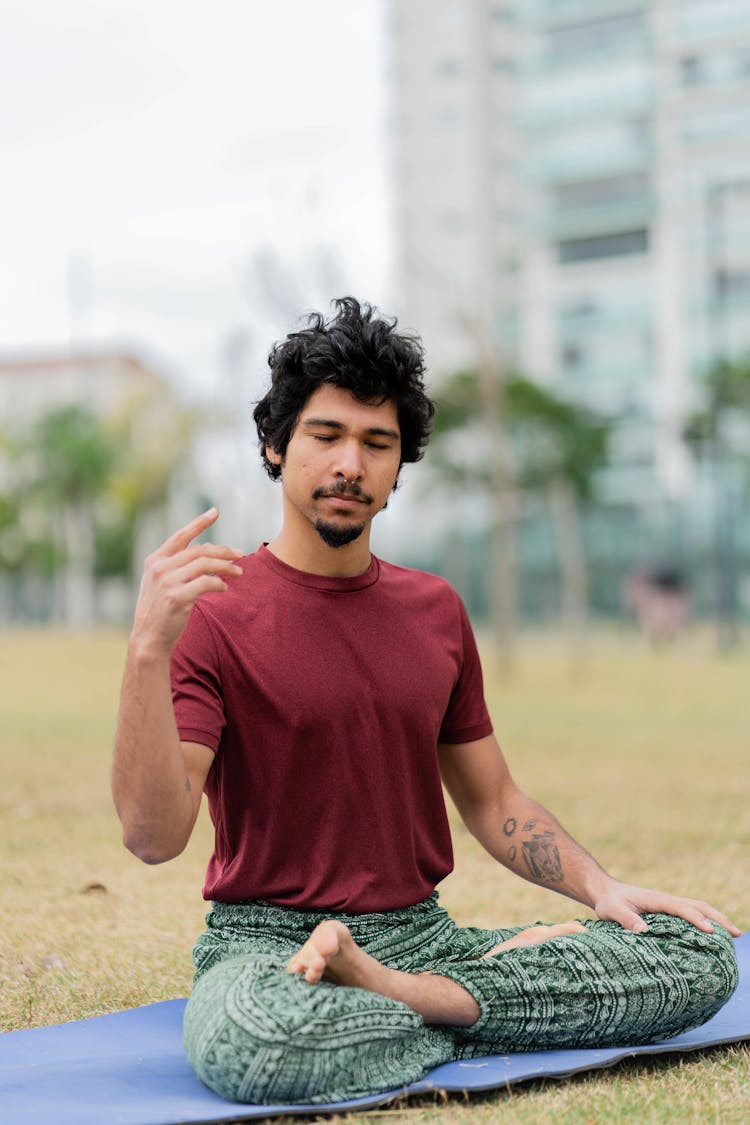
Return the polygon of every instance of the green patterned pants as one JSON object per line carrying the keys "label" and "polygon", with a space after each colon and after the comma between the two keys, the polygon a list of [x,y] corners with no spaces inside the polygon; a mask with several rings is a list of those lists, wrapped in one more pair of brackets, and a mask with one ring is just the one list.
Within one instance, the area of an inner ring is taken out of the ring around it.
{"label": "green patterned pants", "polygon": [[225,1098],[252,1103],[322,1103],[345,1100],[395,1088],[419,1079],[430,1068],[455,1058],[528,1050],[640,1044],[672,1036],[706,1021],[726,1002],[738,983],[733,941],[719,926],[711,936],[672,916],[648,915],[649,932],[636,935],[611,922],[585,921],[586,932],[562,936],[536,946],[516,947],[488,958],[483,955],[521,929],[458,928],[434,896],[410,908],[365,915],[336,914],[366,951],[390,967],[409,972],[432,972],[455,980],[474,996],[482,1013],[472,1028],[455,1029],[426,1025],[420,1016],[402,1003],[363,990],[324,982],[312,986],[285,971],[285,963],[320,921],[333,915],[281,908],[262,903],[214,904],[193,953],[197,969],[194,990],[186,1008],[184,1031],[187,1054],[200,1079]]}

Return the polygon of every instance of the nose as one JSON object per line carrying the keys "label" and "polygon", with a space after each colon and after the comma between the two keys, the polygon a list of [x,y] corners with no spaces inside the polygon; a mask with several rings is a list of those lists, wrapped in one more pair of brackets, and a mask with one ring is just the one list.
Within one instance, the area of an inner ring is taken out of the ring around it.
{"label": "nose", "polygon": [[337,443],[337,458],[333,468],[336,476],[349,481],[359,481],[363,474],[364,469],[361,449],[358,441],[353,440]]}

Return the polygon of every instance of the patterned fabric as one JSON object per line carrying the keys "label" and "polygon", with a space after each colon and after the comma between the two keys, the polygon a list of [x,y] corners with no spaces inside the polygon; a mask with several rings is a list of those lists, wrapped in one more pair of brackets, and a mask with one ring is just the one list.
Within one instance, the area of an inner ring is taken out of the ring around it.
{"label": "patterned fabric", "polygon": [[391,1089],[419,1079],[428,1069],[451,1059],[509,1051],[640,1044],[671,1036],[705,1022],[724,1004],[737,986],[737,968],[732,940],[722,928],[707,936],[679,918],[648,914],[649,932],[636,935],[611,922],[585,920],[586,932],[559,937],[540,945],[514,948],[486,958],[486,953],[521,929],[458,928],[433,896],[412,908],[358,916],[337,914],[360,946],[387,966],[407,972],[432,972],[455,980],[476,998],[482,1013],[472,1028],[452,1029],[425,1025],[421,1017],[402,1003],[363,990],[322,982],[312,986],[285,971],[286,962],[327,914],[281,908],[259,902],[214,904],[194,951],[196,983],[185,1013],[185,1046],[198,1077],[224,1097],[258,1104],[335,1102]]}

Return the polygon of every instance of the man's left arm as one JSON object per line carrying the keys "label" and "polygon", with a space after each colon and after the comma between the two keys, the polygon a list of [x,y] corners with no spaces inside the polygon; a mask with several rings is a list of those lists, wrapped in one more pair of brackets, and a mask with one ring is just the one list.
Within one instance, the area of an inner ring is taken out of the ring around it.
{"label": "man's left arm", "polygon": [[630,930],[641,932],[648,928],[640,914],[647,912],[672,914],[684,918],[706,932],[712,932],[711,920],[722,923],[735,937],[741,932],[720,912],[704,901],[680,897],[623,883],[611,877],[584,848],[573,839],[547,809],[526,795],[516,786],[494,734],[470,743],[438,746],[440,767],[444,783],[468,829],[491,856],[515,873],[536,884],[559,892],[593,909],[600,918],[615,921]]}

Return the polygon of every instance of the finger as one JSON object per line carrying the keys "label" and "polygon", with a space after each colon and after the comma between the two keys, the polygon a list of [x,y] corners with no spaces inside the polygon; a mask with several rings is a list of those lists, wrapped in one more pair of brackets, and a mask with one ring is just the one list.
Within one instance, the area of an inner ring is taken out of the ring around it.
{"label": "finger", "polygon": [[641,915],[626,906],[608,911],[600,916],[606,920],[610,920],[619,923],[622,927],[635,933],[644,933],[649,929],[648,925]]}
{"label": "finger", "polygon": [[242,576],[243,571],[233,560],[208,556],[203,556],[194,559],[174,572],[174,579],[181,583],[187,584],[204,574],[213,574],[228,577]]}
{"label": "finger", "polygon": [[225,545],[208,542],[195,542],[168,558],[170,564],[176,562],[180,565],[193,559],[203,556],[209,556],[213,558],[222,558],[235,560],[245,554],[241,549],[229,547]]}
{"label": "finger", "polygon": [[739,937],[742,931],[725,915],[708,904],[703,904],[703,912],[705,916],[722,925],[732,936]]}
{"label": "finger", "polygon": [[205,574],[183,585],[174,600],[174,604],[182,603],[189,607],[204,593],[216,591],[223,592],[228,590],[228,585],[222,578],[214,574]]}
{"label": "finger", "polygon": [[186,525],[177,531],[165,541],[156,553],[171,555],[187,547],[191,541],[203,532],[217,520],[219,513],[216,507],[212,507],[196,517]]}
{"label": "finger", "polygon": [[714,928],[708,915],[713,909],[706,904],[678,901],[667,903],[655,909],[659,912],[679,917],[693,925],[702,932],[713,933]]}

